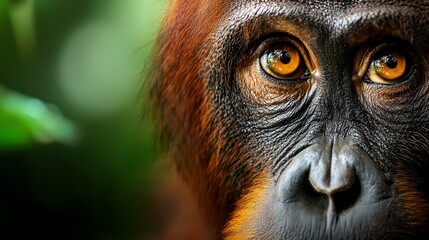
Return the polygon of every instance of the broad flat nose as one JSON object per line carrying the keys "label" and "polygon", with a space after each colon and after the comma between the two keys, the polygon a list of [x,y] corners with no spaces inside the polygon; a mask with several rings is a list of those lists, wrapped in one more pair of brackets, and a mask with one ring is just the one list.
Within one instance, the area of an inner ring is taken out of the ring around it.
{"label": "broad flat nose", "polygon": [[309,180],[311,185],[315,191],[332,197],[337,193],[346,191],[350,189],[355,181],[356,177],[356,173],[354,168],[348,159],[353,156],[347,156],[341,152],[335,151],[331,144],[328,144],[322,154],[320,159],[311,163],[310,168]]}
{"label": "broad flat nose", "polygon": [[277,199],[285,204],[297,204],[301,212],[309,216],[314,215],[322,215],[328,217],[328,222],[346,212],[350,214],[360,214],[358,209],[364,209],[369,204],[378,202],[391,196],[391,190],[389,185],[383,174],[363,150],[355,146],[344,143],[334,145],[327,143],[321,143],[309,147],[303,150],[290,160],[290,164],[283,172],[279,179],[276,189]]}

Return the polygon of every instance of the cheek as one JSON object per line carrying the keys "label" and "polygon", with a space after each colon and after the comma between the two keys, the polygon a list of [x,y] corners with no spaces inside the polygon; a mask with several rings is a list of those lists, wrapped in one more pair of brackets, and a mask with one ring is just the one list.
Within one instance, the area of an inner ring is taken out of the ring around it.
{"label": "cheek", "polygon": [[429,77],[423,74],[418,74],[414,79],[398,86],[383,87],[379,85],[362,83],[358,81],[355,81],[355,86],[359,93],[362,101],[364,105],[368,105],[373,108],[378,108],[382,110],[393,110],[410,109],[416,110],[415,107],[419,104],[414,104],[421,99],[425,98],[429,92]]}
{"label": "cheek", "polygon": [[398,193],[398,197],[401,204],[405,212],[408,221],[407,221],[411,228],[421,229],[425,229],[429,232],[427,225],[429,218],[429,205],[427,201],[419,189],[418,182],[420,181],[416,179],[415,175],[408,172],[399,171],[396,175],[396,186]]}
{"label": "cheek", "polygon": [[247,101],[254,103],[260,106],[272,106],[279,105],[286,102],[292,102],[300,99],[307,94],[311,86],[309,82],[304,82],[293,84],[280,84],[272,82],[269,80],[264,78],[259,72],[254,69],[258,68],[250,64],[249,66],[240,67],[237,76],[239,86],[243,94]]}
{"label": "cheek", "polygon": [[224,231],[225,240],[257,239],[260,231],[259,227],[263,224],[272,223],[265,217],[270,217],[264,213],[263,209],[269,202],[268,196],[271,196],[270,189],[273,189],[273,182],[268,178],[267,174],[262,173],[260,176],[255,179],[252,185],[237,203],[235,211],[233,213],[231,218],[228,222]]}

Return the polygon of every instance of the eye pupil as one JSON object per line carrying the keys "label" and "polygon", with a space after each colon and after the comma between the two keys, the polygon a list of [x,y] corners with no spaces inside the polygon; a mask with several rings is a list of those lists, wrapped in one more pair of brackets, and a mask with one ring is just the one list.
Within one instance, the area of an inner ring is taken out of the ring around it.
{"label": "eye pupil", "polygon": [[386,56],[384,60],[385,60],[385,63],[388,68],[393,69],[397,67],[398,63],[396,57],[390,56]]}
{"label": "eye pupil", "polygon": [[284,51],[278,51],[281,53],[278,53],[279,57],[279,60],[282,62],[280,63],[287,64],[291,61],[291,57],[289,53],[290,52]]}
{"label": "eye pupil", "polygon": [[410,64],[411,59],[407,57],[406,53],[402,52],[401,50],[395,49],[386,49],[373,59],[370,66],[368,70],[368,78],[373,82],[381,84],[393,84],[398,83],[406,79],[407,75],[412,69],[412,64]]}
{"label": "eye pupil", "polygon": [[259,60],[260,65],[264,71],[274,78],[284,80],[302,80],[303,76],[307,69],[305,62],[301,55],[299,50],[295,46],[284,43],[280,43],[272,46],[266,50]]}

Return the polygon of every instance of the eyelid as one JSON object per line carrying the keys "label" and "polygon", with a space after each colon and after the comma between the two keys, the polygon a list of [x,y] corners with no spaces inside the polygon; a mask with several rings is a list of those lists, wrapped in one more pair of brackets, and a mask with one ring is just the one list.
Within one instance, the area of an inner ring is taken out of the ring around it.
{"label": "eyelid", "polygon": [[268,38],[267,38],[260,43],[256,49],[254,54],[258,57],[255,57],[258,59],[262,57],[266,50],[275,45],[284,43],[285,44],[289,44],[293,46],[298,50],[302,57],[307,68],[310,72],[313,72],[315,68],[313,63],[310,58],[311,56],[306,46],[300,41],[294,37],[292,36],[286,35],[282,35],[284,36],[276,36]]}
{"label": "eyelid", "polygon": [[360,80],[366,75],[371,63],[373,59],[379,52],[393,44],[385,43],[384,44],[378,45],[371,47],[366,48],[365,51],[361,52],[357,57],[360,63],[356,65],[357,69],[356,70],[357,75]]}
{"label": "eyelid", "polygon": [[357,78],[356,80],[362,81],[365,77],[370,66],[375,57],[382,52],[389,49],[397,49],[406,56],[413,60],[413,51],[409,47],[399,43],[393,42],[388,42],[380,44],[371,47],[367,47],[365,50],[358,53],[356,58],[358,62],[355,66],[355,70],[354,71]]}

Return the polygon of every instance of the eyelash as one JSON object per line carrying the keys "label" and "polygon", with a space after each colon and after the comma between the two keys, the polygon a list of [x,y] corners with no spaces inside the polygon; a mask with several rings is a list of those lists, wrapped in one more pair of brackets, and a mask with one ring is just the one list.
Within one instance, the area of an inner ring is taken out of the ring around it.
{"label": "eyelash", "polygon": [[[313,70],[311,61],[309,61],[309,56],[308,51],[299,40],[292,36],[285,35],[273,34],[273,36],[266,38],[259,43],[253,51],[252,55],[255,56],[253,62],[256,62],[257,70],[262,77],[277,84],[294,84],[311,79]],[[383,43],[372,46],[374,47],[368,47],[366,51],[362,56],[357,72],[358,79],[363,83],[381,87],[393,87],[402,85],[414,80],[419,71],[418,59],[417,56],[411,47],[407,43],[404,49],[404,43],[400,41],[386,41]],[[305,63],[307,69],[301,78],[289,80],[277,78],[266,72],[261,66],[260,61],[261,56],[269,49],[273,46],[283,44],[283,43],[293,46],[299,51]],[[393,49],[401,49],[400,52],[404,54],[407,60],[410,60],[412,66],[406,68],[411,72],[406,73],[404,78],[395,83],[389,84],[378,83],[371,80],[368,75],[368,71],[372,62],[375,58],[381,52],[385,51],[390,48]]]}
{"label": "eyelash", "polygon": [[[257,69],[260,75],[266,79],[270,81],[280,85],[291,84],[296,84],[311,79],[312,76],[311,71],[312,65],[309,59],[307,50],[299,40],[292,36],[276,34],[274,34],[270,37],[264,39],[256,48],[253,52],[252,55],[256,56],[253,61],[256,62]],[[273,46],[282,44],[286,44],[290,45],[294,47],[298,50],[302,57],[304,61],[306,69],[305,73],[300,78],[291,80],[281,79],[272,76],[265,71],[262,67],[260,63],[260,59],[265,52]]]}
{"label": "eyelash", "polygon": [[[365,52],[361,60],[361,64],[359,64],[358,76],[361,76],[360,79],[361,82],[367,84],[377,87],[389,88],[404,85],[415,80],[417,75],[419,71],[418,58],[414,51],[411,47],[407,45],[404,48],[404,43],[399,42],[386,41],[387,43],[378,44],[373,47],[369,47]],[[368,75],[368,71],[372,62],[376,57],[376,56],[384,51],[388,52],[389,48],[393,51],[397,51],[394,49],[402,49],[398,51],[400,52],[410,61],[412,65],[405,71],[410,71],[406,75],[403,80],[398,81],[397,83],[387,84],[377,83],[371,80]],[[412,71],[409,70],[412,69]]]}

